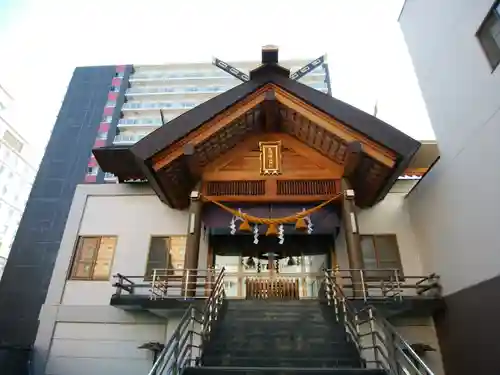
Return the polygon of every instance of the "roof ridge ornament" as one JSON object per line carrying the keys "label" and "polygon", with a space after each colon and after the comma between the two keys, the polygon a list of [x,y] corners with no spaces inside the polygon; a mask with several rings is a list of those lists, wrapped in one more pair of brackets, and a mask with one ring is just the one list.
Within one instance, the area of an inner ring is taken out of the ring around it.
{"label": "roof ridge ornament", "polygon": [[250,79],[249,75],[244,73],[238,69],[226,62],[214,57],[212,60],[212,64],[236,78],[244,82],[246,82],[250,80]]}
{"label": "roof ridge ornament", "polygon": [[262,47],[262,63],[263,65],[268,64],[278,64],[279,62],[279,50],[278,46],[274,45],[266,45]]}
{"label": "roof ridge ornament", "polygon": [[297,80],[303,77],[315,69],[319,66],[323,65],[326,61],[326,55],[324,55],[310,62],[292,74],[290,75],[290,79],[295,80]]}

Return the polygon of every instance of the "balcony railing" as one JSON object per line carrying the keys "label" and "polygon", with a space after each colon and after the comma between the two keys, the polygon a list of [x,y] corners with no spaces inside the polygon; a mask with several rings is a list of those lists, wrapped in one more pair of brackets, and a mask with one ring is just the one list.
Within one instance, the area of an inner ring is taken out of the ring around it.
{"label": "balcony railing", "polygon": [[360,269],[336,269],[327,271],[335,278],[337,284],[343,289],[346,296],[350,297],[363,298],[365,301],[369,299],[382,299],[389,298],[402,299],[406,297],[437,298],[441,297],[441,290],[440,279],[438,275],[434,274],[426,276],[415,276],[403,275],[400,269],[378,269],[374,270]]}
{"label": "balcony railing", "polygon": [[133,109],[137,110],[158,109],[188,109],[193,108],[201,102],[128,102],[123,105],[122,109]]}
{"label": "balcony railing", "polygon": [[131,80],[160,80],[173,79],[177,80],[186,79],[199,79],[222,78],[235,78],[230,75],[224,72],[214,69],[212,70],[203,70],[188,72],[173,72],[175,71],[167,72],[141,72],[135,73],[131,76]]}
{"label": "balcony railing", "polygon": [[127,90],[126,93],[127,95],[136,94],[162,94],[166,93],[171,94],[205,94],[220,93],[226,91],[230,89],[235,86],[181,86],[177,87],[133,87]]}
{"label": "balcony railing", "polygon": [[148,134],[136,134],[130,135],[122,134],[119,135],[115,136],[113,144],[132,144],[137,142],[146,136]]}
{"label": "balcony railing", "polygon": [[[114,275],[115,283],[112,285],[117,288],[113,298],[120,298],[124,296],[131,296],[147,298],[151,300],[206,298],[210,295],[216,279],[216,271],[212,269],[154,269],[151,276],[126,276],[119,274]],[[184,288],[186,282],[188,287]]]}
{"label": "balcony railing", "polygon": [[104,176],[104,180],[107,181],[113,181],[117,180],[117,175],[116,177],[113,173],[107,172],[105,172]]}
{"label": "balcony railing", "polygon": [[[335,280],[349,298],[362,298],[366,301],[373,298],[399,300],[405,297],[428,298],[439,298],[441,290],[438,276],[434,275],[426,276],[409,276],[401,277],[399,270],[337,270],[327,271]],[[115,285],[116,289],[115,298],[119,298],[125,294],[152,300],[171,299],[205,298],[209,295],[218,271],[214,269],[155,269],[150,277],[140,276],[125,276],[117,273]],[[297,299],[319,298],[322,292],[322,285],[324,278],[324,271],[318,272],[280,273],[274,275],[254,273],[245,274],[225,272],[224,286],[228,298],[272,298],[283,297]],[[182,287],[186,282],[190,285],[187,289]]]}
{"label": "balcony railing", "polygon": [[[119,125],[147,125],[158,126],[162,125],[161,119],[159,118],[141,118],[139,119],[120,119],[119,121]],[[170,121],[171,119],[169,118],[164,120],[166,121]]]}

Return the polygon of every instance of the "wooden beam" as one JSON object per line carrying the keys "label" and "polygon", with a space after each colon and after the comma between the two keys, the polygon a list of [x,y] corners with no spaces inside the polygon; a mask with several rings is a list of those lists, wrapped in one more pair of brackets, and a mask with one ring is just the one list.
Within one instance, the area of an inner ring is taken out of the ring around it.
{"label": "wooden beam", "polygon": [[191,144],[187,144],[184,148],[183,158],[182,160],[185,166],[189,171],[196,181],[201,177],[202,173],[202,168],[200,165],[199,157],[196,153],[194,146]]}
{"label": "wooden beam", "polygon": [[276,86],[275,90],[277,101],[289,108],[293,110],[314,123],[342,139],[348,142],[358,141],[363,144],[365,153],[385,165],[391,168],[395,166],[396,154],[381,146],[337,121],[326,114],[318,110]]}
{"label": "wooden beam", "polygon": [[325,201],[332,198],[332,195],[305,195],[301,196],[279,195],[269,195],[265,195],[255,196],[248,195],[228,196],[203,196],[202,199],[208,202],[212,201],[227,202],[247,202],[251,203],[266,202],[316,202]]}
{"label": "wooden beam", "polygon": [[363,148],[361,143],[357,141],[353,141],[347,146],[345,159],[344,166],[343,177],[348,178],[352,176],[357,168],[361,160],[362,156]]}
{"label": "wooden beam", "polygon": [[[198,199],[191,199],[189,210],[186,248],[184,262],[184,268],[188,270],[189,273],[183,286],[183,296],[193,297],[196,293],[196,286],[197,274],[195,270],[198,270],[199,251],[201,238],[202,224],[201,216],[202,214],[202,200],[197,198]],[[201,183],[198,183],[194,191],[200,193]]]}
{"label": "wooden beam", "polygon": [[341,179],[341,189],[344,194],[342,198],[342,218],[349,264],[352,279],[354,296],[357,297],[363,296],[364,287],[363,286],[363,279],[360,272],[355,270],[360,270],[364,268],[363,254],[362,253],[359,226],[353,197],[346,193],[352,189],[352,188],[346,179]]}
{"label": "wooden beam", "polygon": [[263,87],[247,97],[239,103],[228,110],[220,114],[183,138],[168,147],[153,157],[153,170],[158,171],[183,154],[183,147],[189,143],[195,146],[206,140],[232,122],[265,100],[266,87]]}
{"label": "wooden beam", "polygon": [[403,175],[411,175],[422,176],[427,172],[429,168],[409,168],[404,171]]}
{"label": "wooden beam", "polygon": [[264,114],[264,128],[266,132],[275,132],[279,130],[279,119],[278,115],[276,98],[275,94],[273,90],[270,90],[265,93],[265,100],[262,106]]}
{"label": "wooden beam", "polygon": [[[330,159],[308,145],[285,133],[265,133],[254,135],[247,138],[236,147],[226,153],[217,160],[204,167],[203,174],[204,179],[213,179],[213,173],[217,172],[235,159],[242,157],[252,149],[258,147],[259,142],[281,141],[284,148],[290,148],[298,154],[308,159],[316,164],[330,173],[329,178],[338,178],[342,175],[343,167],[339,164]],[[261,171],[254,170],[259,176]],[[235,170],[230,173],[240,173]],[[247,174],[248,177],[248,171],[240,171]],[[297,170],[293,173],[299,173]],[[320,179],[323,174],[321,173]]]}

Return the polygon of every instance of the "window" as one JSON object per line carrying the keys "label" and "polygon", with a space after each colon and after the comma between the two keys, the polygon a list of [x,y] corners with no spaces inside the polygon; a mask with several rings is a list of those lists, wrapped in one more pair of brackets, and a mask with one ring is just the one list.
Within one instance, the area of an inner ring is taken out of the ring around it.
{"label": "window", "polygon": [[145,275],[145,279],[151,279],[153,274],[153,270],[156,269],[169,270],[162,274],[174,274],[174,270],[184,268],[184,257],[187,238],[186,236],[172,236],[170,237],[152,237],[151,239]]}
{"label": "window", "polygon": [[71,272],[70,279],[77,280],[99,280],[103,281],[109,279],[111,269],[111,265],[116,245],[116,237],[79,237],[77,244]]}
{"label": "window", "polygon": [[116,101],[113,101],[111,100],[106,103],[106,107],[116,107]]}
{"label": "window", "polygon": [[490,11],[477,32],[477,36],[489,62],[492,68],[495,69],[500,62],[500,3],[497,1]]}
{"label": "window", "polygon": [[87,175],[97,175],[98,173],[98,167],[96,166],[92,167],[88,167],[87,170]]}
{"label": "window", "polygon": [[21,152],[23,147],[23,143],[14,136],[10,131],[6,130],[3,136],[4,141],[11,147],[15,150],[20,153]]}
{"label": "window", "polygon": [[392,234],[386,235],[361,235],[361,245],[365,269],[372,270],[387,270],[387,272],[378,271],[376,272],[367,272],[367,276],[371,279],[388,279],[395,274],[392,270],[393,268],[399,270],[399,274],[402,278],[402,268],[396,235]]}
{"label": "window", "polygon": [[97,139],[100,140],[106,140],[107,138],[107,132],[105,131],[99,131],[97,134]]}

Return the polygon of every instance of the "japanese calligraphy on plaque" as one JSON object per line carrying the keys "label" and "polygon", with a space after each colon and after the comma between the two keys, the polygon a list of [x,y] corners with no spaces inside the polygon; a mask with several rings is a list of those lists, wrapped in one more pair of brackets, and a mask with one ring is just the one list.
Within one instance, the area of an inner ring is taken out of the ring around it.
{"label": "japanese calligraphy on plaque", "polygon": [[282,173],[281,156],[281,141],[275,141],[273,142],[259,142],[260,150],[260,171],[261,175],[278,175]]}

